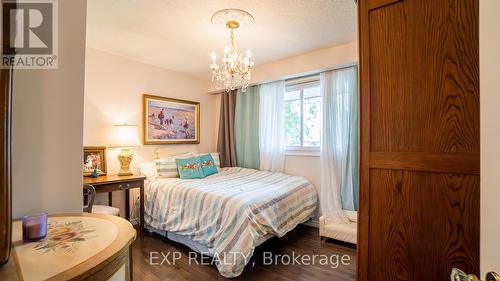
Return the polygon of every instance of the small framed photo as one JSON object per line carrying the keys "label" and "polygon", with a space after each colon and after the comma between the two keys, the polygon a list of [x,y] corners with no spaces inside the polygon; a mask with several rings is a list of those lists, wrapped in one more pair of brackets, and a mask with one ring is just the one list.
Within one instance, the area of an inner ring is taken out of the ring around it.
{"label": "small framed photo", "polygon": [[182,100],[156,96],[143,95],[143,140],[144,144],[197,144],[200,142],[200,103],[192,101]]}
{"label": "small framed photo", "polygon": [[99,171],[99,175],[106,175],[106,146],[85,146],[83,154],[83,176],[90,176],[92,172],[96,169]]}

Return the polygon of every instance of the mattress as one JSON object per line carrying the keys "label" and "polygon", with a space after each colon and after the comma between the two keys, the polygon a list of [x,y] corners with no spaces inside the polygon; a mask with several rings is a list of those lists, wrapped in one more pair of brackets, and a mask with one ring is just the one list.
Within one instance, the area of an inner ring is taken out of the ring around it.
{"label": "mattress", "polygon": [[[317,196],[314,186],[304,178],[290,175],[234,167],[221,169],[219,173],[200,179],[158,178],[150,179],[146,189],[145,216],[146,225],[150,228],[179,235],[204,246],[210,255],[216,255],[225,262],[216,264],[219,271],[224,277],[235,277],[240,275],[257,245],[267,238],[273,236],[281,237],[301,223],[313,217],[317,202]],[[190,245],[198,249],[197,245]]]}

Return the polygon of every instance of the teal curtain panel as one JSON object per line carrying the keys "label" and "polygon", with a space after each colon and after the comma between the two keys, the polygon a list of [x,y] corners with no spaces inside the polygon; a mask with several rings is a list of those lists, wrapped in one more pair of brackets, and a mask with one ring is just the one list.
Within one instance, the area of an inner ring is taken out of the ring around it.
{"label": "teal curtain panel", "polygon": [[252,86],[247,88],[246,92],[237,91],[236,96],[235,117],[234,132],[235,138],[236,160],[237,166],[246,168],[259,169],[260,165],[259,136],[259,93],[258,86]]}

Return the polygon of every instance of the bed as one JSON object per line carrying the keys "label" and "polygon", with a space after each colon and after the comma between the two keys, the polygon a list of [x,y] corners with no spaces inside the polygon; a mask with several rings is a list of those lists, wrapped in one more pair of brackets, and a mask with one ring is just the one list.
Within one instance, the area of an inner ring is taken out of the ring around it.
{"label": "bed", "polygon": [[156,177],[148,180],[146,189],[145,222],[148,229],[164,234],[170,239],[184,244],[195,251],[218,258],[217,267],[222,276],[230,278],[240,275],[253,253],[255,247],[273,236],[281,237],[294,228],[314,216],[317,203],[317,196],[314,186],[304,178],[290,175],[235,167],[220,169],[219,173],[200,179],[189,180],[176,178]]}

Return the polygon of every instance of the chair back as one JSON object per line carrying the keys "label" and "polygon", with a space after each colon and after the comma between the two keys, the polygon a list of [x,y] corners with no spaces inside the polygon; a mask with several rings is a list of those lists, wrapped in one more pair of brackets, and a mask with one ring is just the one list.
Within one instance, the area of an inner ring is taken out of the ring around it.
{"label": "chair back", "polygon": [[84,203],[83,212],[92,213],[92,209],[94,202],[96,192],[94,187],[92,185],[88,184],[83,184],[83,189]]}

